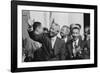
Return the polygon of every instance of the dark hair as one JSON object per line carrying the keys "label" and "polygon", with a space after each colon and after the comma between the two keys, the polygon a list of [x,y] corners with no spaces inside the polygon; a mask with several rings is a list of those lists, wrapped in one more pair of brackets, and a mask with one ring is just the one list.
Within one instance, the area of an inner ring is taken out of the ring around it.
{"label": "dark hair", "polygon": [[44,27],[43,29],[44,31],[48,31],[48,28]]}
{"label": "dark hair", "polygon": [[33,25],[33,31],[35,31],[37,27],[41,26],[41,23],[39,22],[34,22]]}

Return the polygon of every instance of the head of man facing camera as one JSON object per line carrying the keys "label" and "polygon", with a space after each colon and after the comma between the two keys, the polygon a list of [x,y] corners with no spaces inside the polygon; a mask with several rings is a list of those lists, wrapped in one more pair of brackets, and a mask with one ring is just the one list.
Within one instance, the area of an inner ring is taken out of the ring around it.
{"label": "head of man facing camera", "polygon": [[51,38],[57,36],[58,32],[59,34],[60,29],[60,25],[56,23],[53,23],[50,27],[49,34]]}
{"label": "head of man facing camera", "polygon": [[80,35],[80,30],[81,28],[80,24],[75,24],[71,29],[71,33],[73,40],[75,40],[79,39]]}
{"label": "head of man facing camera", "polygon": [[62,26],[60,33],[61,37],[61,38],[65,38],[69,35],[70,31],[69,27],[66,25]]}

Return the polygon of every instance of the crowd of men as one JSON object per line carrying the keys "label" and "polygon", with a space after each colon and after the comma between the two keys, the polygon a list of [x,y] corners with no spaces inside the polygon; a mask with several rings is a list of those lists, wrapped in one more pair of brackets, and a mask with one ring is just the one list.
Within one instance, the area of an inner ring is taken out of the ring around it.
{"label": "crowd of men", "polygon": [[[68,60],[85,59],[90,59],[90,28],[87,26],[84,31],[84,38],[83,40],[81,34],[80,36],[81,25],[79,24],[71,24],[69,28],[67,25],[62,26],[60,30],[60,25],[54,22],[55,23],[52,23],[49,30],[47,28],[43,28],[41,22],[34,22],[33,25],[30,26],[27,31],[28,31],[29,37],[29,38],[24,39],[23,42],[23,50],[22,57],[24,62],[28,62],[41,61],[47,61],[64,60]],[[60,32],[60,37],[58,37],[58,35]]]}

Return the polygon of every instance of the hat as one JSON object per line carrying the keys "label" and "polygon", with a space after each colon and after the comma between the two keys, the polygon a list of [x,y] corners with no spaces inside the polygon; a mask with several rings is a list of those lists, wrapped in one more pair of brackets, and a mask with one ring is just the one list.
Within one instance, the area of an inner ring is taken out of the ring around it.
{"label": "hat", "polygon": [[70,29],[76,28],[81,29],[81,25],[79,24],[71,24],[70,27]]}

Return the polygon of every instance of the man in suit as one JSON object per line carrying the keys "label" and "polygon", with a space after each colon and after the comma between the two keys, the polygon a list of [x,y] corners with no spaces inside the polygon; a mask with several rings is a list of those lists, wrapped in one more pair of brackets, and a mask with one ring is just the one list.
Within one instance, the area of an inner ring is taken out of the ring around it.
{"label": "man in suit", "polygon": [[83,45],[82,47],[83,42],[81,38],[80,37],[80,29],[81,29],[78,23],[78,25],[75,24],[71,29],[71,33],[72,39],[66,44],[66,48],[68,48],[70,56],[70,59],[82,59],[83,57],[82,53],[83,55],[83,50],[82,52],[83,48]]}
{"label": "man in suit", "polygon": [[64,60],[65,58],[65,42],[61,39],[58,37],[57,36],[60,30],[60,26],[56,23],[54,23],[50,26],[49,35],[49,36],[51,40],[50,39],[51,43],[51,48],[52,46],[51,51],[51,59],[49,60]]}
{"label": "man in suit", "polygon": [[43,32],[42,24],[39,22],[34,22],[33,27],[33,31],[29,32],[30,38],[33,40],[42,44],[42,47],[35,51],[34,53],[34,57],[33,61],[45,61],[49,60],[50,56],[51,56],[50,53],[51,48],[50,43],[48,39]]}
{"label": "man in suit", "polygon": [[62,27],[60,31],[60,33],[61,39],[65,41],[66,44],[70,39],[71,39],[69,35],[70,32],[70,28],[66,25],[62,26]]}
{"label": "man in suit", "polygon": [[[70,28],[66,25],[65,25],[61,27],[60,34],[62,41],[63,39],[66,44],[68,43],[69,40],[70,42],[71,38],[69,34],[70,32]],[[70,57],[70,55],[68,51],[68,49],[67,47],[65,51],[67,52],[65,52],[66,56],[66,60],[68,60]],[[65,47],[66,47],[66,46],[65,45]]]}

